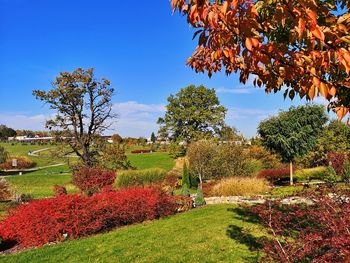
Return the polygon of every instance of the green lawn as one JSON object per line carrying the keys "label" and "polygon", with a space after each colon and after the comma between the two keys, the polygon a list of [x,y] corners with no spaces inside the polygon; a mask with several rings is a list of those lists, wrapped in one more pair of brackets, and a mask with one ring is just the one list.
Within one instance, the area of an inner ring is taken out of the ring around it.
{"label": "green lawn", "polygon": [[256,262],[262,252],[253,252],[248,248],[257,248],[256,237],[263,235],[262,227],[247,220],[242,214],[238,207],[230,205],[214,205],[197,209],[161,220],[126,227],[107,233],[84,239],[69,241],[57,245],[26,251],[13,255],[0,257],[1,262],[93,262],[236,262]]}
{"label": "green lawn", "polygon": [[19,143],[12,145],[9,143],[0,143],[0,146],[4,147],[12,156],[23,156],[28,158],[35,162],[37,166],[42,166],[64,162],[64,160],[53,158],[49,150],[38,153],[39,156],[29,156],[28,153],[30,151],[34,151],[47,148],[52,149],[56,146],[50,145],[34,145],[26,144],[28,145],[23,145]]}
{"label": "green lawn", "polygon": [[174,167],[175,163],[174,159],[171,158],[167,152],[153,152],[155,153],[135,154],[127,154],[127,156],[130,161],[132,165],[138,169],[159,168],[161,168],[169,171],[170,170]]}
{"label": "green lawn", "polygon": [[53,186],[57,184],[66,186],[68,190],[72,191],[74,187],[70,184],[71,178],[71,174],[67,166],[58,166],[36,171],[35,172],[25,173],[21,175],[14,175],[6,176],[5,179],[16,189],[18,193],[22,193],[31,194],[36,198],[41,198],[54,195]]}

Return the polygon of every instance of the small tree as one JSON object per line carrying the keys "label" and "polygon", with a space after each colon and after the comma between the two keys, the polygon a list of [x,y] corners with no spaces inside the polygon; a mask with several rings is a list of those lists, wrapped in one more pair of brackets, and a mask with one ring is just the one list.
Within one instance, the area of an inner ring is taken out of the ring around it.
{"label": "small tree", "polygon": [[99,161],[101,166],[107,169],[115,170],[122,169],[127,169],[132,167],[130,161],[128,161],[125,151],[122,146],[122,145],[116,142],[111,143],[113,144],[108,144],[103,147],[100,156]]}
{"label": "small tree", "polygon": [[214,159],[215,153],[215,149],[216,145],[209,141],[200,141],[198,142],[192,143],[189,147],[187,151],[187,155],[189,162],[191,172],[192,171],[198,176],[200,184],[200,188],[202,189],[203,180],[209,178],[212,174],[212,164]]}
{"label": "small tree", "polygon": [[153,131],[151,134],[151,135],[150,139],[152,143],[155,143],[156,141],[156,137]]}
{"label": "small tree", "polygon": [[259,124],[258,131],[261,137],[263,145],[269,150],[279,155],[283,161],[290,164],[290,184],[293,185],[293,162],[296,158],[304,155],[314,148],[318,138],[327,120],[327,118],[323,106],[313,105],[305,105],[307,106],[292,107],[287,111],[281,112],[276,116],[268,118],[269,119],[263,121]]}
{"label": "small tree", "polygon": [[61,135],[69,145],[72,150],[82,161],[84,165],[93,166],[96,162],[99,151],[97,141],[103,131],[110,127],[111,123],[109,120],[116,116],[112,112],[112,106],[111,99],[115,89],[110,88],[110,83],[108,79],[96,80],[94,76],[93,69],[86,70],[79,68],[71,73],[67,72],[62,72],[53,83],[53,89],[48,91],[38,90],[33,90],[33,95],[38,99],[47,103],[56,113],[56,117],[46,122],[46,126],[51,129],[59,129]]}

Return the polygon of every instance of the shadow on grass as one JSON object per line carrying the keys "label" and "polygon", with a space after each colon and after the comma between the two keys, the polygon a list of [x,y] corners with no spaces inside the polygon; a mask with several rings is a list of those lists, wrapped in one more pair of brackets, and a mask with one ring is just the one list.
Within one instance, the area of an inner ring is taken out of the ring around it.
{"label": "shadow on grass", "polygon": [[[240,243],[245,245],[252,251],[257,251],[258,253],[257,258],[259,258],[259,251],[263,248],[262,241],[263,237],[256,237],[249,233],[248,234],[249,229],[245,229],[242,227],[235,225],[229,225],[226,234],[232,239]],[[226,210],[233,213],[234,219],[249,223],[259,224],[259,220],[257,216],[251,212],[247,208],[241,207],[234,208],[230,208]]]}

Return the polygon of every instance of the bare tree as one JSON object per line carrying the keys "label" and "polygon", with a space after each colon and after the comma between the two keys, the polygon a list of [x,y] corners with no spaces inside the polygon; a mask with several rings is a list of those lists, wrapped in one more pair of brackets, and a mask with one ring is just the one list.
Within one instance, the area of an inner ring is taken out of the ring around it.
{"label": "bare tree", "polygon": [[93,68],[86,70],[79,68],[71,73],[62,71],[53,83],[53,87],[50,91],[36,90],[32,91],[34,96],[49,105],[51,109],[56,111],[56,115],[53,119],[46,121],[46,127],[50,129],[56,129],[60,131],[59,133],[69,145],[73,152],[80,157],[84,165],[93,166],[96,162],[98,154],[98,146],[100,141],[100,136],[104,130],[108,129],[112,123],[109,120],[116,117],[112,112],[112,107],[111,98],[115,90],[110,87],[110,81],[106,79],[99,80],[95,79]]}

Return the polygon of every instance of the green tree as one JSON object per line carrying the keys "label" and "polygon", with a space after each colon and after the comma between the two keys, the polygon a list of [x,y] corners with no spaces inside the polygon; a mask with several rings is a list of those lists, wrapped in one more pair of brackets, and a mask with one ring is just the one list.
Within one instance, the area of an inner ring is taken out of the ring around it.
{"label": "green tree", "polygon": [[4,125],[0,125],[0,140],[7,140],[9,136],[10,137],[14,137],[16,135],[16,131],[15,130]]}
{"label": "green tree", "polygon": [[120,143],[116,142],[111,143],[113,144],[106,144],[102,149],[100,156],[100,160],[101,166],[107,169],[115,170],[122,169],[127,169],[132,167],[130,161],[128,161],[125,151],[123,147]]}
{"label": "green tree", "polygon": [[318,138],[321,133],[324,126],[327,121],[327,117],[324,109],[322,106],[314,105],[305,105],[307,106],[292,107],[287,111],[281,112],[276,116],[268,118],[259,124],[258,131],[261,137],[263,146],[272,152],[278,154],[284,162],[290,163],[290,183],[293,184],[293,163],[296,157],[302,156],[306,154],[315,147]]}
{"label": "green tree", "polygon": [[56,117],[46,122],[47,128],[60,130],[62,136],[66,138],[64,141],[68,143],[72,151],[80,158],[84,165],[91,166],[96,164],[99,153],[99,149],[96,141],[101,141],[99,139],[102,132],[110,127],[111,123],[110,120],[116,116],[112,112],[112,106],[111,99],[115,89],[110,87],[110,82],[106,79],[99,80],[95,79],[93,69],[86,70],[79,68],[71,73],[62,71],[53,83],[53,87],[50,91],[36,90],[33,91],[33,95],[38,99],[48,104],[52,110],[56,111]]}
{"label": "green tree", "polygon": [[155,143],[156,141],[156,137],[153,131],[151,134],[151,137],[150,138],[152,143]]}
{"label": "green tree", "polygon": [[321,134],[314,149],[304,157],[297,161],[303,165],[309,167],[328,165],[327,158],[327,154],[331,152],[344,152],[342,153],[350,152],[350,127],[346,124],[336,120],[332,120],[324,129]]}
{"label": "green tree", "polygon": [[226,125],[224,125],[220,131],[219,136],[220,136],[220,140],[225,141],[233,141],[240,140],[244,139],[242,137],[238,135],[238,132],[236,128],[235,127],[231,127]]}
{"label": "green tree", "polygon": [[197,87],[193,85],[191,85],[182,89],[175,95],[170,95],[168,98],[168,104],[166,107],[166,112],[164,118],[159,118],[158,123],[160,127],[159,133],[162,137],[166,136],[170,137],[172,141],[177,142],[184,141],[188,143],[196,140],[213,137],[215,134],[219,134],[221,129],[225,125],[224,120],[227,109],[221,105],[214,89],[207,89],[202,85]]}

